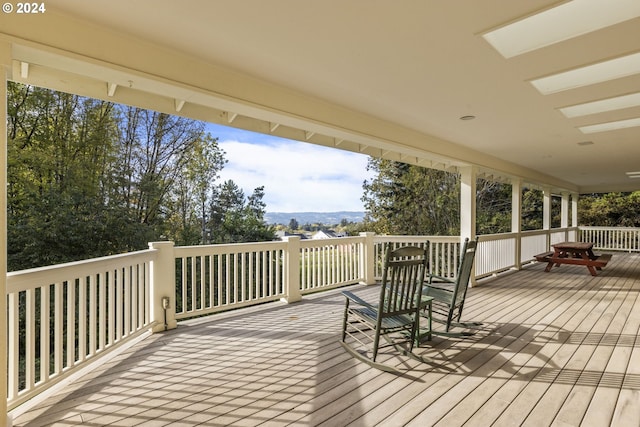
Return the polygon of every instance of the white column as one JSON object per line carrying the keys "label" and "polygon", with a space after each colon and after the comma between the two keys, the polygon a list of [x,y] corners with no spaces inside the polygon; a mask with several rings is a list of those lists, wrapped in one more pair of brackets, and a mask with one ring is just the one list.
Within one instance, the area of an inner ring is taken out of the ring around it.
{"label": "white column", "polygon": [[283,239],[287,242],[286,257],[286,265],[285,290],[286,296],[282,300],[287,303],[291,303],[301,301],[302,297],[300,289],[300,242],[301,240],[299,236],[288,236]]}
{"label": "white column", "polygon": [[516,234],[515,259],[515,267],[520,270],[521,266],[522,238],[521,234],[522,228],[522,181],[519,179],[511,179],[512,193],[512,202],[511,225],[511,232]]}
{"label": "white column", "polygon": [[[460,168],[461,182],[460,225],[460,234],[461,244],[466,237],[472,240],[476,237],[476,198],[477,176],[477,168],[473,166]],[[471,275],[470,286],[476,285],[475,272],[475,265]]]}
{"label": "white column", "polygon": [[375,275],[375,256],[374,239],[375,233],[371,232],[362,232],[358,234],[365,239],[361,247],[360,255],[361,275],[364,279],[364,283],[368,285],[376,284]]}
{"label": "white column", "polygon": [[568,228],[569,226],[569,194],[565,192],[562,193],[561,206],[561,227],[564,228]]}
{"label": "white column", "polygon": [[550,188],[544,188],[543,191],[543,230],[550,230],[551,226],[551,200],[552,196]]}
{"label": "white column", "polygon": [[175,318],[176,300],[175,296],[176,292],[175,287],[175,266],[174,243],[170,241],[148,243],[150,248],[159,250],[157,258],[152,262],[151,273],[150,296],[150,305],[151,321],[156,323],[152,329],[153,333],[164,331],[165,329],[173,329],[177,327],[177,322]]}
{"label": "white column", "polygon": [[[0,213],[0,296],[0,319],[7,319],[7,285],[6,281],[7,271],[7,221],[6,217],[7,207],[7,97],[7,82],[11,72],[11,46],[7,43],[0,43],[0,73],[2,73],[2,82],[0,90]],[[7,329],[6,322],[2,320],[0,330],[0,424],[6,419],[6,425],[10,426],[12,422],[7,412],[7,384],[8,379],[7,370]]]}
{"label": "white column", "polygon": [[577,193],[572,193],[571,196],[571,218],[572,216],[571,225],[572,227],[576,227],[579,225],[578,222],[578,208],[579,194]]}
{"label": "white column", "polygon": [[468,166],[470,167],[460,168],[461,180],[461,192],[460,215],[460,221],[461,243],[467,237],[471,240],[475,238],[476,234],[476,197],[477,175],[477,170],[475,166]]}
{"label": "white column", "polygon": [[551,246],[551,234],[549,230],[551,229],[551,200],[552,196],[549,188],[543,188],[543,230],[547,231],[546,236],[546,246],[548,251]]}

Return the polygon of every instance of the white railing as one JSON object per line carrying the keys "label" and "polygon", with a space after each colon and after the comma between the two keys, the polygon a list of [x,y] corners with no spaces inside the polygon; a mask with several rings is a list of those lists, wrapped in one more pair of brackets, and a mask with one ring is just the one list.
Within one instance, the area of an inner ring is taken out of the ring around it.
{"label": "white railing", "polygon": [[549,250],[550,246],[549,239],[549,235],[547,231],[538,230],[534,231],[527,231],[522,233],[520,240],[520,264],[534,260],[534,256],[537,254],[543,253]]}
{"label": "white railing", "polygon": [[320,290],[333,288],[365,281],[363,263],[364,246],[366,241],[364,237],[340,238],[316,240],[300,240],[300,292],[305,294]]}
{"label": "white railing", "polygon": [[606,227],[580,227],[580,237],[581,241],[588,241],[594,243],[594,248],[601,250],[615,250],[631,252],[636,252],[640,251],[640,228],[622,227],[618,228]]}
{"label": "white railing", "polygon": [[514,233],[502,234],[485,235],[481,236],[476,253],[475,260],[475,274],[476,278],[484,277],[517,267],[517,254],[518,234]]}
{"label": "white railing", "polygon": [[7,273],[8,332],[8,408],[13,408],[76,371],[98,355],[102,354],[151,327],[150,314],[150,265],[156,254],[154,249],[121,255],[15,272]]}
{"label": "white railing", "polygon": [[287,241],[182,247],[174,247],[176,285],[175,306],[175,316],[177,320],[278,300],[296,301],[304,294],[366,281],[363,257],[365,252],[366,236],[317,240],[302,240],[290,237]]}
{"label": "white railing", "polygon": [[[458,268],[460,245],[460,237],[416,236],[376,236],[371,232],[356,237],[304,241],[294,236],[286,241],[185,247],[174,247],[171,242],[152,243],[149,250],[103,258],[9,273],[7,277],[8,324],[8,407],[12,409],[104,354],[146,331],[174,327],[176,320],[278,300],[293,302],[309,293],[360,282],[371,284],[382,276],[382,263],[385,249],[408,245],[423,245],[429,240],[429,260],[433,274],[454,277]],[[480,236],[473,280],[521,267],[523,263],[532,262],[536,254],[547,251],[553,243],[570,240],[593,241],[597,249],[640,251],[640,228],[574,227]],[[166,297],[168,304],[161,305]]]}
{"label": "white railing", "polygon": [[284,279],[287,270],[285,254],[288,246],[286,242],[265,242],[261,243],[247,243],[228,245],[214,245],[183,247],[174,247],[176,285],[175,304],[175,316],[176,320],[272,301],[276,301],[286,296]]}
{"label": "white railing", "polygon": [[394,250],[401,246],[412,245],[423,247],[429,241],[428,250],[430,273],[445,277],[455,277],[458,267],[460,255],[460,237],[438,236],[410,236],[378,235],[374,237],[374,275],[376,280],[381,280],[384,259],[384,255],[387,249]]}

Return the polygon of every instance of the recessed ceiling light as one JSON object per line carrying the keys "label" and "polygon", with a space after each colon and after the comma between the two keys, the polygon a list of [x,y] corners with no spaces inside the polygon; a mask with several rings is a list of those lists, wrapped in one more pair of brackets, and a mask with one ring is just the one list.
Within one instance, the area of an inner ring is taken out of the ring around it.
{"label": "recessed ceiling light", "polygon": [[462,116],[461,115],[460,120],[472,120],[476,118],[476,116],[472,115],[464,115],[466,116]]}
{"label": "recessed ceiling light", "polygon": [[627,175],[640,175],[640,171],[636,171],[638,172],[626,172]]}
{"label": "recessed ceiling light", "polygon": [[570,118],[616,110],[640,106],[640,92],[632,94],[586,103],[562,108],[558,109],[567,117]]}
{"label": "recessed ceiling light", "polygon": [[640,118],[634,118],[630,119],[612,122],[584,126],[577,128],[585,134],[615,130],[633,127],[640,126]]}
{"label": "recessed ceiling light", "polygon": [[535,87],[543,94],[550,94],[615,79],[624,77],[640,73],[640,52],[630,55],[598,63],[534,80],[530,83]]}
{"label": "recessed ceiling light", "polygon": [[497,29],[484,34],[483,38],[506,58],[512,57],[563,41],[640,16],[640,3],[636,0],[619,0],[614,3],[600,0],[573,0]]}

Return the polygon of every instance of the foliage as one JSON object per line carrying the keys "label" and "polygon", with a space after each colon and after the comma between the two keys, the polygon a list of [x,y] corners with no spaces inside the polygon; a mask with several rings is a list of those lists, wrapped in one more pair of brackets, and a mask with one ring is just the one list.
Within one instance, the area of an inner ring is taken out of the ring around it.
{"label": "foliage", "polygon": [[476,224],[477,234],[483,234],[506,233],[511,231],[511,209],[512,189],[511,185],[479,178],[477,181],[476,210]]}
{"label": "foliage", "polygon": [[[224,153],[217,144],[217,140],[206,133],[202,122],[35,87],[8,82],[8,209],[8,267],[14,270],[101,256],[147,248],[149,241],[171,238],[179,245],[273,239],[273,233],[264,222],[264,190],[261,186],[245,201],[241,194],[235,204],[230,205],[232,181],[219,186],[216,181],[225,162]],[[206,233],[208,229],[222,230],[220,234]]]}
{"label": "foliage", "polygon": [[636,191],[629,193],[619,193],[597,194],[582,195],[579,201],[579,212],[581,225],[590,226],[640,227],[640,212],[637,207],[640,206],[640,191]]}
{"label": "foliage", "polygon": [[[364,227],[352,229],[350,233],[361,231],[373,231],[384,234],[455,235],[459,233],[460,205],[460,176],[455,174],[392,161],[370,158],[368,168],[376,173],[375,177],[363,184],[364,192],[363,201],[367,210]],[[476,229],[478,234],[506,233],[511,231],[512,223],[511,213],[512,185],[479,178],[476,183]],[[522,230],[543,229],[543,194],[541,190],[525,188],[522,192]],[[560,197],[551,197],[552,227],[560,227],[561,204]]]}
{"label": "foliage", "polygon": [[364,194],[362,198],[367,212],[364,221],[370,231],[385,234],[445,235],[457,234],[459,229],[459,215],[451,212],[459,213],[459,179],[457,175],[450,173],[377,158],[369,158],[367,169],[376,172],[377,176],[363,184]]}
{"label": "foliage", "polygon": [[220,185],[218,189],[218,201],[212,208],[212,214],[208,226],[211,231],[211,239],[217,243],[235,243],[249,241],[256,241],[273,240],[275,236],[275,230],[264,222],[265,205],[262,201],[264,194],[264,187],[257,187],[251,196],[245,197],[244,192],[233,181],[229,180]]}

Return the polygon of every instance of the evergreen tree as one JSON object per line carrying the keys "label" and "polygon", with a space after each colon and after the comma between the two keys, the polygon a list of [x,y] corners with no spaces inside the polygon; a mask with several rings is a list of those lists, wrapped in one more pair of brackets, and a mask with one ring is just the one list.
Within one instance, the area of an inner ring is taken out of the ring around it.
{"label": "evergreen tree", "polygon": [[231,180],[226,180],[219,188],[219,194],[216,203],[212,206],[210,226],[212,233],[212,238],[215,243],[236,243],[240,242],[273,240],[275,236],[273,228],[268,226],[264,221],[265,205],[262,200],[264,196],[264,187],[259,187],[255,189],[252,195],[246,198],[243,191]]}
{"label": "evergreen tree", "polygon": [[364,193],[362,198],[366,211],[365,221],[373,231],[385,234],[442,235],[454,235],[459,233],[459,177],[455,174],[382,159],[370,158],[367,167],[378,174],[372,180],[363,183]]}

